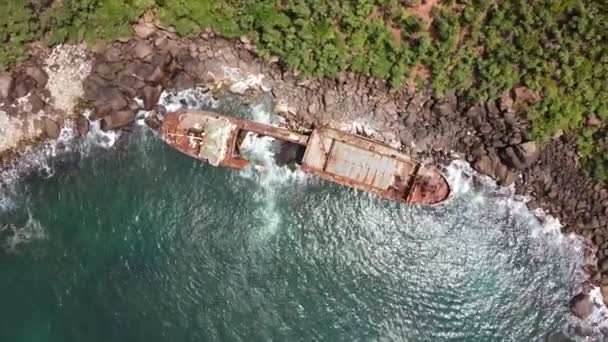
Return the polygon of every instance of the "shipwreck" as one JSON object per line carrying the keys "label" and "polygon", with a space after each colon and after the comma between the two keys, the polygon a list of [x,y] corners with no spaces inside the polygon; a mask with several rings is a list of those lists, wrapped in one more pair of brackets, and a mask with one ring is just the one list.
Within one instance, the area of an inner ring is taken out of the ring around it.
{"label": "shipwreck", "polygon": [[315,128],[310,135],[299,134],[286,129],[245,119],[204,111],[180,111],[165,114],[161,132],[162,140],[181,152],[215,166],[243,169],[256,162],[248,159],[241,149],[244,140],[249,135],[270,137],[289,147],[288,151],[293,151],[291,161],[300,165],[302,171],[335,183],[376,194],[387,199],[409,204],[439,204],[450,196],[450,188],[444,176],[436,168],[419,163],[400,151],[373,140],[326,127]]}

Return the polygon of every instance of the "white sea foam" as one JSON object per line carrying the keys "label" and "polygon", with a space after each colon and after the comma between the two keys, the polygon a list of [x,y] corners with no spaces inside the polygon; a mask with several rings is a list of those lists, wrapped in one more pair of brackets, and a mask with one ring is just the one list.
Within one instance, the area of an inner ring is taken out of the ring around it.
{"label": "white sea foam", "polygon": [[44,228],[39,221],[35,219],[29,214],[27,222],[21,226],[10,224],[0,228],[0,232],[4,235],[8,235],[2,242],[2,248],[9,253],[14,253],[18,252],[18,248],[20,245],[30,243],[34,241],[47,239],[47,234]]}
{"label": "white sea foam", "polygon": [[[121,132],[115,131],[111,131],[105,132],[100,129],[100,120],[90,121],[90,129],[86,136],[79,140],[74,122],[69,121],[62,127],[59,137],[54,140],[48,140],[41,144],[28,147],[23,151],[19,157],[12,161],[2,169],[0,169],[0,211],[7,210],[13,208],[13,197],[18,194],[15,186],[22,177],[27,174],[36,173],[46,178],[52,177],[55,172],[53,165],[53,160],[60,156],[71,153],[78,153],[83,156],[87,155],[93,147],[98,147],[107,149],[113,147],[120,137]],[[90,116],[90,112],[84,113],[87,118]]]}
{"label": "white sea foam", "polygon": [[188,89],[178,92],[169,92],[165,91],[160,95],[159,104],[165,107],[167,112],[172,112],[183,109],[202,110],[208,108],[213,108],[217,107],[218,102],[205,88],[194,88]]}
{"label": "white sea foam", "polygon": [[85,154],[89,152],[92,147],[112,148],[121,137],[121,131],[117,130],[117,131],[112,130],[106,131],[101,130],[101,120],[91,120],[90,118],[92,113],[90,111],[86,111],[83,115],[89,119],[89,130],[83,140],[81,146],[81,152]]}
{"label": "white sea foam", "polygon": [[[558,219],[548,214],[541,209],[529,210],[526,205],[530,198],[515,194],[515,186],[500,187],[490,178],[474,171],[466,161],[453,161],[447,169],[446,175],[455,197],[475,190],[475,201],[483,202],[491,198],[495,201],[498,210],[506,210],[509,215],[518,215],[529,220],[531,238],[541,242],[542,248],[554,248],[566,252],[574,258],[575,268],[575,282],[571,295],[573,296],[583,291],[584,286],[589,282],[589,275],[585,270],[591,265],[596,264],[595,253],[595,248],[592,243],[581,236],[573,233],[566,235],[562,233],[562,225]],[[578,341],[603,341],[602,329],[608,329],[608,309],[604,304],[600,288],[593,286],[590,293],[594,306],[592,313],[584,322],[573,316],[569,317],[569,326],[565,328],[568,335]]]}
{"label": "white sea foam", "polygon": [[[256,213],[266,225],[264,231],[269,235],[276,233],[281,222],[281,218],[277,208],[278,198],[284,186],[289,185],[291,186],[305,183],[307,179],[306,175],[297,168],[293,169],[286,166],[278,166],[275,159],[275,155],[272,149],[275,139],[268,137],[259,137],[254,134],[248,134],[242,143],[240,151],[245,155],[248,160],[252,162],[251,166],[241,171],[240,175],[245,178],[255,179],[261,187],[258,193],[258,200],[264,203]],[[251,115],[253,120],[258,122],[270,124],[278,121],[274,114],[261,104],[253,107]]]}

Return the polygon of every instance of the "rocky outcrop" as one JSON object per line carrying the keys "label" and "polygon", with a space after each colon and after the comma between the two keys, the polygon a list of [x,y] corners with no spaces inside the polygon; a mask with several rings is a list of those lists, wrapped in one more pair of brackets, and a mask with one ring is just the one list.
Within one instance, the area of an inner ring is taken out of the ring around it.
{"label": "rocky outcrop", "polygon": [[576,151],[576,137],[569,135],[565,135],[555,140],[540,150],[539,155],[539,161],[522,173],[521,179],[517,181],[517,187],[519,191],[528,195],[535,206],[539,206],[552,215],[559,218],[565,233],[578,233],[593,243],[597,248],[596,257],[598,264],[587,269],[592,283],[602,287],[608,286],[608,187],[591,179],[584,174],[580,167],[581,162]]}

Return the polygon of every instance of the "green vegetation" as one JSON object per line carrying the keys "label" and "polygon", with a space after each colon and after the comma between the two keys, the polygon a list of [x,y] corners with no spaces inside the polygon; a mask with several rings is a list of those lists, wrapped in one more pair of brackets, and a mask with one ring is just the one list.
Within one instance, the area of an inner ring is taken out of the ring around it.
{"label": "green vegetation", "polygon": [[[207,28],[227,37],[237,37],[247,33],[255,42],[259,53],[265,59],[276,55],[284,63],[306,75],[318,77],[333,77],[342,70],[350,70],[390,81],[392,86],[399,87],[415,68],[429,70],[430,78],[417,80],[427,82],[438,94],[452,89],[474,102],[494,99],[518,86],[523,86],[541,95],[544,100],[525,108],[533,125],[531,136],[544,141],[564,131],[579,132],[579,147],[589,172],[600,179],[608,180],[608,27],[608,0],[513,0],[507,1],[473,0],[442,0],[429,11],[419,8],[421,1],[403,0],[303,0],[299,1],[249,0],[63,0],[48,8],[23,5],[23,0],[0,0],[1,12],[11,14],[0,19],[0,69],[25,55],[28,43],[36,40],[51,43],[116,39],[129,33],[129,25],[147,9],[154,7],[163,23],[174,26],[179,35],[193,35]],[[591,115],[605,122],[603,127],[586,126],[585,122]]]}
{"label": "green vegetation", "polygon": [[27,50],[26,44],[34,40],[38,35],[38,24],[34,18],[32,9],[23,6],[21,1],[13,0],[0,0],[0,11],[5,14],[0,16],[0,70],[26,54]]}

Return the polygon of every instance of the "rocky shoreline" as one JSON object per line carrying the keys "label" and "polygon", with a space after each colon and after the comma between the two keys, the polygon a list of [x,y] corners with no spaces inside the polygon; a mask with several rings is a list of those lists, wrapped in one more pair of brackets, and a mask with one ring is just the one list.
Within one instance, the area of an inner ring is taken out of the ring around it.
{"label": "rocky shoreline", "polygon": [[[245,96],[252,92],[270,92],[275,102],[275,108],[293,130],[308,131],[315,125],[327,125],[382,140],[428,162],[444,159],[467,159],[477,171],[495,179],[499,185],[515,185],[516,192],[530,198],[530,209],[541,208],[559,219],[563,226],[563,232],[580,234],[597,246],[597,263],[587,269],[592,284],[600,287],[604,298],[608,303],[608,188],[582,174],[573,136],[564,135],[543,146],[531,141],[526,136],[528,121],[517,109],[538,97],[521,87],[495,101],[472,105],[452,94],[437,96],[429,91],[417,90],[413,84],[392,90],[385,82],[350,73],[344,73],[334,80],[302,80],[294,72],[284,69],[275,59],[265,63],[256,57],[255,48],[246,36],[235,41],[225,40],[208,31],[195,38],[181,39],[169,28],[164,28],[148,13],[134,27],[135,36],[112,44],[95,46],[86,51],[78,47],[60,46],[51,51],[41,49],[32,59],[18,65],[9,73],[0,75],[0,126],[4,140],[0,139],[0,161],[11,160],[23,146],[39,141],[42,137],[56,139],[65,120],[75,120],[80,135],[87,134],[89,121],[81,114],[88,108],[104,130],[121,129],[131,124],[139,111],[162,112],[157,106],[161,93],[199,87],[211,92],[228,92]],[[145,119],[150,127],[158,127],[160,118],[153,114]],[[577,302],[590,300],[583,294]]]}

